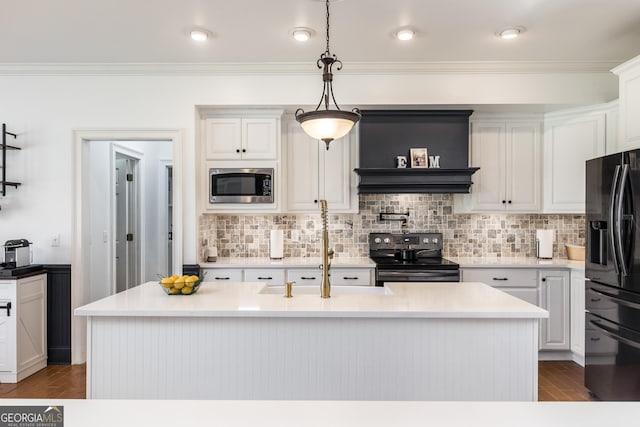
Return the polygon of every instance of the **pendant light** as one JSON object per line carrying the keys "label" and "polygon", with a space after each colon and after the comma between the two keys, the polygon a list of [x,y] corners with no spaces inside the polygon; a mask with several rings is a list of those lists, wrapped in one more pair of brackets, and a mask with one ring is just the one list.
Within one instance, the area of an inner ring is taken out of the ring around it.
{"label": "pendant light", "polygon": [[[307,134],[314,139],[320,139],[324,141],[328,151],[330,142],[347,134],[360,119],[361,117],[359,110],[355,108],[351,111],[346,111],[340,110],[335,99],[332,87],[333,75],[333,66],[336,65],[338,72],[342,67],[342,62],[338,59],[336,55],[330,53],[329,44],[329,0],[326,0],[326,51],[322,53],[317,61],[317,65],[319,69],[323,69],[323,92],[319,103],[314,111],[306,112],[300,108],[295,113],[296,119]],[[336,109],[334,110],[329,109],[329,102],[332,101]],[[324,104],[324,109],[319,108]]]}

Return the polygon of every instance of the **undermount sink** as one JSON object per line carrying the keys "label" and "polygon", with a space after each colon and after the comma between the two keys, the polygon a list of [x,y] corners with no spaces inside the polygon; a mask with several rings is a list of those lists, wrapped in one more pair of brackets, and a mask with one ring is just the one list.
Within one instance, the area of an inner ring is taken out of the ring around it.
{"label": "undermount sink", "polygon": [[[362,286],[331,286],[331,296],[346,295],[393,295],[392,291],[386,287]],[[292,290],[293,298],[297,295],[316,295],[320,298],[320,285],[309,286],[307,285],[296,286],[294,283]],[[285,286],[269,286],[267,285],[260,290],[259,294],[281,295],[285,295]]]}

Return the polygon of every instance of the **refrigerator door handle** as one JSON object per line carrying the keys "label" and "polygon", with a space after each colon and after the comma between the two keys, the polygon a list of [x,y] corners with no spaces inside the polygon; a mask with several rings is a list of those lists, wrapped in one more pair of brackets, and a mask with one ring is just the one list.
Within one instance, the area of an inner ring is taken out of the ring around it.
{"label": "refrigerator door handle", "polygon": [[624,252],[622,237],[623,209],[623,205],[626,186],[629,174],[629,165],[625,163],[622,167],[622,174],[619,183],[618,193],[617,197],[616,216],[615,220],[616,240],[617,254],[618,252],[620,258],[619,263],[622,276],[628,276],[627,257]]}
{"label": "refrigerator door handle", "polygon": [[620,173],[620,165],[617,165],[614,172],[614,175],[611,189],[609,207],[609,237],[612,250],[611,251],[614,266],[616,274],[619,274],[620,269],[618,260],[616,230],[615,221],[616,197],[618,193],[618,181]]}
{"label": "refrigerator door handle", "polygon": [[[610,299],[614,301],[616,304],[628,307],[633,309],[640,310],[640,304],[636,302],[623,299],[616,295],[611,294],[607,292],[591,287],[590,289],[592,292]],[[598,302],[597,300],[593,302]]]}

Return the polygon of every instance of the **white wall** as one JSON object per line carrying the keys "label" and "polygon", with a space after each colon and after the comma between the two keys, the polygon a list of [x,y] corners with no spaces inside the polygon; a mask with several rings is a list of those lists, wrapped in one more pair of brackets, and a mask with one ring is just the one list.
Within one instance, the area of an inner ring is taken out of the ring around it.
{"label": "white wall", "polygon": [[[183,161],[184,263],[196,263],[197,239],[195,135],[195,107],[201,105],[263,105],[302,106],[315,105],[321,92],[321,74],[295,75],[235,75],[231,76],[171,75],[31,75],[17,76],[0,74],[0,121],[8,124],[9,130],[20,134],[16,143],[25,148],[8,168],[11,178],[22,181],[24,185],[15,190],[10,187],[8,196],[0,201],[0,242],[12,238],[27,238],[34,242],[34,263],[70,263],[72,258],[73,216],[73,148],[72,131],[78,129],[180,129],[184,130]],[[608,73],[505,74],[487,73],[380,75],[337,75],[334,86],[339,104],[351,105],[504,104],[516,106],[535,104],[547,112],[550,105],[585,105],[606,102],[617,97],[617,79]],[[60,247],[50,247],[51,236],[60,233]]]}

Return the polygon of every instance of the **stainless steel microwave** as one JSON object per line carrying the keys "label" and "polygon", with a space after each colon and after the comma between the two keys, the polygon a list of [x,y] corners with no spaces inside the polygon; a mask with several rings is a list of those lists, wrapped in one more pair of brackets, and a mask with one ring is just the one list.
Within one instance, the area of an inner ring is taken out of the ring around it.
{"label": "stainless steel microwave", "polygon": [[273,187],[274,168],[211,168],[209,171],[209,202],[213,204],[220,203],[274,203],[273,191]]}

